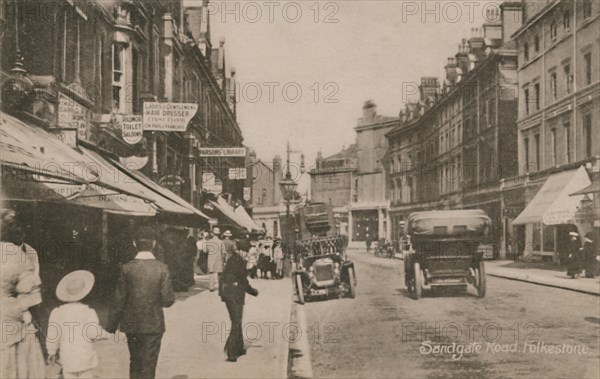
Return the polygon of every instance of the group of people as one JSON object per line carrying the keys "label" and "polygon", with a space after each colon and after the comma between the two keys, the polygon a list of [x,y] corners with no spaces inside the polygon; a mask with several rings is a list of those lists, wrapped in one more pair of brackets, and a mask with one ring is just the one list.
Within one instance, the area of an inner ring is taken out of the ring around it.
{"label": "group of people", "polygon": [[253,238],[245,231],[241,239],[232,240],[233,234],[228,230],[221,234],[220,228],[216,227],[208,232],[204,232],[202,238],[197,241],[197,259],[196,272],[209,274],[209,291],[215,291],[227,257],[234,253],[239,253],[245,263],[247,274],[252,278],[283,278],[283,262],[284,256],[280,239],[267,237],[265,241],[261,242]]}
{"label": "group of people", "polygon": [[[161,251],[166,255],[174,253],[158,248],[154,226],[141,225],[134,231],[132,243],[136,250],[131,260],[121,265],[116,286],[109,305],[108,318],[101,323],[96,311],[85,302],[95,285],[95,274],[86,270],[77,270],[64,275],[53,290],[60,305],[51,310],[47,329],[42,330],[32,314],[42,302],[42,283],[37,252],[25,242],[25,235],[14,210],[0,208],[0,222],[2,263],[0,267],[0,316],[3,327],[3,336],[1,344],[0,378],[46,378],[46,364],[59,365],[63,378],[91,378],[99,362],[94,346],[95,342],[119,331],[125,334],[130,355],[129,378],[154,378],[163,335],[166,329],[163,309],[174,304],[175,298],[169,266],[159,259]],[[219,232],[217,227],[204,241],[203,249],[208,249],[209,271],[213,276],[212,285],[219,283],[219,294],[228,309],[232,325],[231,332],[225,346],[228,361],[235,362],[239,356],[245,354],[242,333],[242,318],[245,293],[258,296],[258,291],[250,286],[243,242],[233,243],[229,230],[223,234],[223,240],[218,238]],[[46,360],[41,344],[46,346]],[[45,340],[38,339],[40,331]]]}
{"label": "group of people", "polygon": [[585,271],[585,278],[593,278],[599,274],[600,257],[600,253],[595,242],[594,244],[592,233],[587,233],[584,238],[582,243],[579,233],[573,231],[569,233],[570,239],[567,250],[568,255],[567,270],[567,275],[574,279],[581,275]]}

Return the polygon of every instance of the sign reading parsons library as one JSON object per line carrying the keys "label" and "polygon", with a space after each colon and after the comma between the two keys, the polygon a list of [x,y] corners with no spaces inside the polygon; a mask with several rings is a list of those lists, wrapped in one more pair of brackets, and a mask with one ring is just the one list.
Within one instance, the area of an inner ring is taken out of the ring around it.
{"label": "sign reading parsons library", "polygon": [[145,102],[143,112],[143,129],[150,131],[166,131],[185,132],[190,121],[197,111],[199,105],[191,103],[169,103]]}
{"label": "sign reading parsons library", "polygon": [[199,153],[200,157],[246,157],[246,148],[242,147],[240,148],[200,148]]}

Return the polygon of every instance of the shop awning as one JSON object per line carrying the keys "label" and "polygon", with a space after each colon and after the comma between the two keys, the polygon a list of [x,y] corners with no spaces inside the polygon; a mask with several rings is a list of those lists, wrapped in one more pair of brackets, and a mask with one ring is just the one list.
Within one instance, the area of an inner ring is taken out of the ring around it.
{"label": "shop awning", "polygon": [[546,181],[534,198],[518,217],[513,221],[512,225],[522,225],[542,222],[547,225],[568,224],[573,224],[575,215],[579,206],[582,195],[578,196],[569,196],[570,194],[580,190],[592,184],[585,168],[583,166],[578,169],[552,174]]}
{"label": "shop awning", "polygon": [[250,217],[242,205],[238,206],[234,210],[235,215],[243,222],[248,231],[257,230],[262,230],[262,228]]}
{"label": "shop awning", "polygon": [[600,194],[600,176],[596,176],[592,181],[592,183],[588,186],[582,189],[571,194],[569,195],[571,196],[584,195],[592,193]]}
{"label": "shop awning", "polygon": [[205,204],[205,208],[212,210],[211,214],[212,214],[219,220],[219,224],[226,228],[230,228],[241,231],[244,227],[250,231],[255,227],[247,222],[243,220],[237,215],[233,207],[230,206],[225,199],[219,196],[216,200],[208,200],[209,206]]}
{"label": "shop awning", "polygon": [[94,151],[85,148],[81,148],[84,154],[94,161],[100,167],[102,172],[110,172],[113,176],[114,182],[122,186],[127,185],[130,191],[134,191],[142,196],[152,201],[159,211],[187,215],[194,214],[190,210],[160,195],[156,192],[141,183],[136,177],[138,173],[131,171],[117,163],[107,160]]}

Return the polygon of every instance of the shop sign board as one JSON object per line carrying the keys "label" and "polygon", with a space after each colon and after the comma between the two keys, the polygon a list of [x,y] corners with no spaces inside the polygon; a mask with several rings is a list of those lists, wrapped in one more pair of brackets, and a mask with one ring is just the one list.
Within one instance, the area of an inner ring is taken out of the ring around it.
{"label": "shop sign board", "polygon": [[74,100],[61,93],[59,96],[58,113],[58,127],[64,129],[77,129],[84,128],[85,130],[87,119],[87,109]]}
{"label": "shop sign board", "polygon": [[247,177],[247,172],[246,168],[229,168],[229,179],[232,180],[245,180]]}
{"label": "shop sign board", "polygon": [[120,115],[119,118],[123,140],[129,144],[137,144],[142,140],[143,136],[143,117],[140,115]]}
{"label": "shop sign board", "polygon": [[198,108],[198,104],[190,103],[171,103],[145,102],[143,109],[143,130],[154,131],[162,131],[185,132],[190,121],[196,113]]}
{"label": "shop sign board", "polygon": [[202,157],[246,157],[246,147],[224,148],[212,148],[199,148],[199,156]]}

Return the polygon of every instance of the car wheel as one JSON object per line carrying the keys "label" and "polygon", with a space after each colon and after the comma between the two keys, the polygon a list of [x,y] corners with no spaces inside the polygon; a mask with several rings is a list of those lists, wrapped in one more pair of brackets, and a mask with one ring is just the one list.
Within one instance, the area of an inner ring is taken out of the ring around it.
{"label": "car wheel", "polygon": [[353,268],[349,268],[348,271],[348,276],[350,291],[350,297],[354,299],[356,295],[355,290],[355,277],[354,270]]}
{"label": "car wheel", "polygon": [[477,274],[478,282],[477,291],[478,297],[482,298],[485,297],[486,291],[486,274],[485,269],[484,262],[482,259],[479,264],[479,269],[478,267]]}
{"label": "car wheel", "polygon": [[298,297],[298,300],[300,304],[304,304],[305,302],[304,294],[303,289],[302,279],[300,275],[295,275],[296,284]]}
{"label": "car wheel", "polygon": [[423,284],[422,272],[421,271],[419,262],[415,262],[413,266],[414,270],[414,288],[413,295],[415,299],[417,299],[421,298],[422,294]]}

